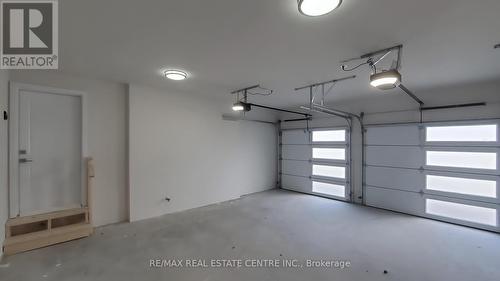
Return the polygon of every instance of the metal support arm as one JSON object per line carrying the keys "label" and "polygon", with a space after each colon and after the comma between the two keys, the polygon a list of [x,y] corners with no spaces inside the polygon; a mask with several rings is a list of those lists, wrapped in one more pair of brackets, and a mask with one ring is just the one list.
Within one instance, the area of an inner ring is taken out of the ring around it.
{"label": "metal support arm", "polygon": [[312,88],[317,86],[321,86],[324,85],[338,82],[342,81],[356,78],[356,76],[355,75],[351,76],[337,79],[330,80],[328,81],[316,83],[301,87],[295,88],[295,91],[298,91],[303,89]]}
{"label": "metal support arm", "polygon": [[260,85],[258,84],[256,85],[255,85],[248,87],[236,90],[231,92],[231,94],[235,94],[243,92],[248,92],[246,91],[251,90],[256,88],[260,88]]}
{"label": "metal support arm", "polygon": [[407,88],[402,84],[398,84],[399,88],[403,91],[414,100],[421,106],[425,105],[423,104],[425,103],[421,100]]}
{"label": "metal support arm", "polygon": [[243,103],[249,105],[253,107],[257,107],[271,110],[283,112],[295,114],[300,115],[307,117],[311,117],[312,115],[310,114],[294,111],[277,108],[268,106],[251,103]]}

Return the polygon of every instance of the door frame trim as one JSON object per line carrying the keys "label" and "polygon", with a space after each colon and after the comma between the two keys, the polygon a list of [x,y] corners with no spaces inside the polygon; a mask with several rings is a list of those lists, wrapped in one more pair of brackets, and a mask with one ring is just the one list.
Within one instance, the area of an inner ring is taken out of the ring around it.
{"label": "door frame trim", "polygon": [[9,109],[10,113],[9,124],[9,159],[8,163],[9,171],[9,217],[12,218],[19,216],[20,212],[20,207],[19,203],[20,195],[18,183],[18,169],[19,155],[18,151],[19,123],[19,93],[23,90],[27,91],[42,92],[53,94],[62,95],[77,96],[81,98],[82,114],[82,143],[81,152],[82,156],[81,163],[81,185],[82,189],[81,194],[81,202],[82,206],[87,205],[86,190],[86,171],[85,158],[88,157],[87,144],[87,93],[80,91],[56,88],[15,82],[10,81],[9,86]]}

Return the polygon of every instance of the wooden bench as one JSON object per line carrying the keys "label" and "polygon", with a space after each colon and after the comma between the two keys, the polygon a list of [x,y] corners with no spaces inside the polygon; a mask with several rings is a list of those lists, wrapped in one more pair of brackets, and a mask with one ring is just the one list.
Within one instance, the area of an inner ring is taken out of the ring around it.
{"label": "wooden bench", "polygon": [[87,158],[87,205],[89,206],[84,207],[28,216],[12,218],[7,221],[6,226],[6,238],[3,246],[4,254],[9,255],[60,243],[89,236],[93,233],[93,228],[91,218],[91,197],[92,183],[94,176],[94,170],[92,158]]}
{"label": "wooden bench", "polygon": [[6,224],[6,239],[4,243],[4,254],[9,255],[26,251],[89,236],[93,233],[93,228],[89,221],[89,215],[88,208],[73,209],[32,216],[21,217],[9,219]]}

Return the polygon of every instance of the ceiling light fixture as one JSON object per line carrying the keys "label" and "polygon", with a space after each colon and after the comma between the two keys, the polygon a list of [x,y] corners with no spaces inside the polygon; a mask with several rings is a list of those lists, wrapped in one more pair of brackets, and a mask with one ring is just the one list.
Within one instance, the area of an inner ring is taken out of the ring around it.
{"label": "ceiling light fixture", "polygon": [[247,112],[251,110],[251,106],[249,104],[241,102],[237,102],[233,104],[232,110],[235,111],[239,112],[242,111]]}
{"label": "ceiling light fixture", "polygon": [[318,16],[326,15],[340,6],[343,0],[298,0],[298,6],[299,12],[303,14],[303,15],[315,17]]}
{"label": "ceiling light fixture", "polygon": [[372,86],[382,90],[387,90],[395,88],[401,81],[401,75],[397,70],[393,69],[394,70],[390,70],[378,73],[372,74],[370,77],[370,83]]}
{"label": "ceiling light fixture", "polygon": [[237,102],[239,103],[234,103],[232,109],[234,111],[242,111],[244,110],[244,106],[241,103]]}
{"label": "ceiling light fixture", "polygon": [[185,80],[187,77],[188,76],[186,72],[179,70],[165,70],[164,72],[164,76],[169,79],[177,81]]}
{"label": "ceiling light fixture", "polygon": [[[372,71],[370,78],[370,84],[380,90],[389,90],[398,87],[405,93],[417,102],[421,108],[424,104],[422,100],[421,100],[407,88],[402,83],[402,77],[399,71],[401,64],[401,54],[403,46],[402,45],[398,45],[392,47],[366,54],[358,58],[349,59],[341,62],[342,64],[341,69],[345,71],[353,71],[365,65],[368,65]],[[377,71],[377,65],[392,52],[397,52],[396,59],[391,66],[390,70]],[[359,60],[367,60],[350,67],[347,64]]]}

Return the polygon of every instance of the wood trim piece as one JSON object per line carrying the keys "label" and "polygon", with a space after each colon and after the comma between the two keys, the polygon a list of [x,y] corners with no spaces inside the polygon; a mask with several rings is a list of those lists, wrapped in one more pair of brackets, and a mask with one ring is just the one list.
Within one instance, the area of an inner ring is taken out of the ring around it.
{"label": "wood trim piece", "polygon": [[87,216],[87,220],[92,226],[93,224],[93,199],[92,201],[93,193],[93,183],[95,175],[94,162],[93,158],[91,157],[87,157],[86,160],[87,182],[87,207],[88,211]]}
{"label": "wood trim piece", "polygon": [[75,215],[84,213],[88,212],[88,208],[84,207],[86,208],[79,208],[61,211],[54,212],[45,214],[36,215],[23,217],[19,217],[7,220],[6,226],[13,226],[30,223],[40,221],[50,220],[54,218],[58,218]]}

